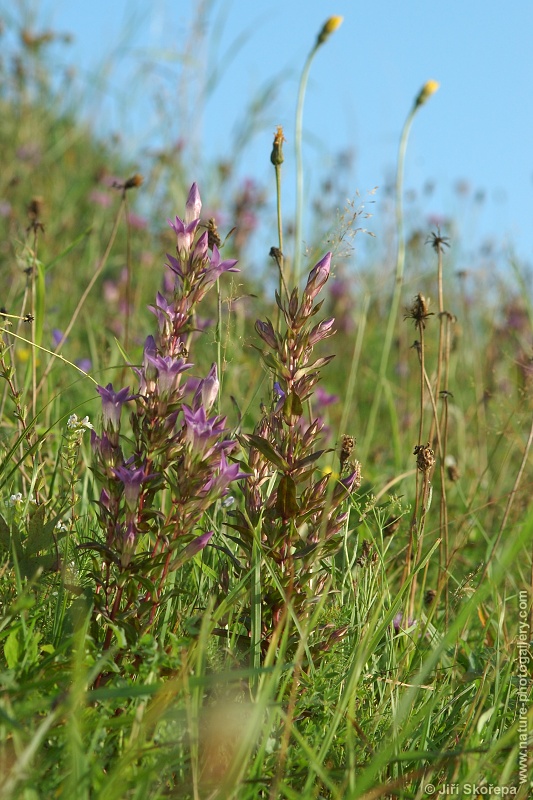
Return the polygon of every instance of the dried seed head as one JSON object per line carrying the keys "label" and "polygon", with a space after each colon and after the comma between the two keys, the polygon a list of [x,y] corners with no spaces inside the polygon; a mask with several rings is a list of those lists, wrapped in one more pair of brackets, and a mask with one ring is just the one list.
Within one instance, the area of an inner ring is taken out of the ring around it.
{"label": "dried seed head", "polygon": [[137,188],[141,186],[144,180],[142,175],[137,173],[124,182],[124,190],[126,191],[133,188]]}
{"label": "dried seed head", "polygon": [[405,315],[405,319],[412,318],[417,327],[425,328],[425,323],[427,319],[433,313],[429,311],[430,299],[419,293],[415,298],[412,306]]}
{"label": "dried seed head", "polygon": [[42,211],[43,205],[43,201],[42,197],[35,196],[31,200],[27,208],[27,212],[29,219],[34,222],[39,219]]}
{"label": "dried seed head", "polygon": [[340,465],[341,471],[348,460],[354,448],[356,441],[354,437],[347,435],[343,435],[341,443],[340,458]]}
{"label": "dried seed head", "polygon": [[417,466],[420,471],[425,472],[429,471],[435,464],[435,455],[433,450],[428,443],[425,445],[417,445],[414,449],[413,454],[417,456]]}
{"label": "dried seed head", "polygon": [[426,240],[426,244],[429,242],[436,252],[442,252],[444,247],[450,247],[449,241],[449,237],[443,236],[441,235],[439,226],[437,228],[437,232],[431,232],[431,233]]}

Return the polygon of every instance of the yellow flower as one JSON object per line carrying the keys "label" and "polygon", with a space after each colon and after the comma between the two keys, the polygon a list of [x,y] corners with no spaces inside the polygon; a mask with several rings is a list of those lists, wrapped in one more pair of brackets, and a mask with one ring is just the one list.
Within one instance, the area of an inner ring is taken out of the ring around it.
{"label": "yellow flower", "polygon": [[325,22],[318,36],[316,45],[317,47],[326,41],[329,36],[340,27],[343,21],[343,16],[332,16]]}
{"label": "yellow flower", "polygon": [[415,101],[415,108],[417,108],[424,103],[439,89],[440,85],[438,81],[432,79],[427,81],[422,88],[419,93]]}

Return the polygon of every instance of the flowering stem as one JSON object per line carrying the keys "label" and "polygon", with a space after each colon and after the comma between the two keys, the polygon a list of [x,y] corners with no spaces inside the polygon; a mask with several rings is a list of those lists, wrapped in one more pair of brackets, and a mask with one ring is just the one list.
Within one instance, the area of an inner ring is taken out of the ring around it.
{"label": "flowering stem", "polygon": [[303,173],[302,150],[302,132],[303,110],[304,101],[310,68],[315,55],[320,46],[328,39],[331,34],[339,28],[343,20],[342,16],[332,16],[323,25],[318,35],[315,43],[306,60],[302,73],[299,86],[296,115],[295,128],[296,183],[295,245],[294,270],[292,277],[295,286],[298,280],[301,266],[301,251],[303,204]]}

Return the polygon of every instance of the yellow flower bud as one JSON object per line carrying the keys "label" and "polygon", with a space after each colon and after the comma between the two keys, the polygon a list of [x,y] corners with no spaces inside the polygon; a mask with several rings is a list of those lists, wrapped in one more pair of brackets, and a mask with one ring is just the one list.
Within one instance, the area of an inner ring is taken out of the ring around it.
{"label": "yellow flower bud", "polygon": [[440,85],[436,80],[428,80],[424,85],[420,91],[415,101],[415,108],[417,108],[423,104],[439,89]]}
{"label": "yellow flower bud", "polygon": [[283,156],[283,142],[286,141],[283,134],[283,130],[282,126],[278,126],[274,138],[273,147],[271,155],[271,161],[274,166],[278,166],[282,164],[284,159]]}
{"label": "yellow flower bud", "polygon": [[343,16],[332,16],[325,22],[317,38],[317,47],[326,41],[329,36],[340,27],[343,21]]}

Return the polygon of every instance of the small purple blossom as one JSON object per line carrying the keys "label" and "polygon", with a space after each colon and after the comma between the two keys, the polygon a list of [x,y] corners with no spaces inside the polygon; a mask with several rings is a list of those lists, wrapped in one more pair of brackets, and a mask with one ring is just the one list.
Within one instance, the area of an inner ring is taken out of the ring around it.
{"label": "small purple blossom", "polygon": [[275,400],[284,400],[286,396],[286,394],[281,387],[279,381],[275,381],[273,387]]}
{"label": "small purple blossom", "polygon": [[115,392],[111,383],[105,387],[97,386],[97,390],[102,399],[102,407],[104,428],[114,431],[118,431],[120,427],[120,420],[122,405],[134,398],[129,393],[129,387],[127,387]]}
{"label": "small purple blossom", "polygon": [[213,440],[222,435],[225,431],[225,418],[219,417],[207,418],[206,409],[202,406],[194,411],[184,404],[183,411],[186,427],[186,432],[185,437],[186,441],[191,447],[193,454],[204,458],[212,452],[212,444]]}
{"label": "small purple blossom", "polygon": [[159,396],[165,399],[169,398],[179,387],[180,377],[182,373],[193,366],[182,358],[174,358],[170,356],[153,355],[149,353],[145,353],[146,361],[154,367],[157,371],[157,380],[156,382]]}
{"label": "small purple blossom", "polygon": [[189,222],[185,222],[176,215],[175,222],[172,222],[169,218],[167,221],[176,234],[177,240],[177,250],[180,255],[188,255],[190,251],[193,242],[196,229],[199,223],[199,219],[195,219]]}
{"label": "small purple blossom", "polygon": [[124,484],[124,497],[127,508],[131,513],[136,510],[141,487],[143,483],[156,477],[152,474],[146,476],[144,468],[135,468],[127,465],[123,465],[114,469],[114,475]]}
{"label": "small purple blossom", "polygon": [[206,275],[209,281],[209,285],[211,285],[225,272],[239,272],[239,269],[234,266],[238,263],[236,259],[230,259],[222,261],[218,248],[215,244],[213,247],[212,255]]}
{"label": "small purple blossom", "polygon": [[207,494],[215,493],[218,497],[226,495],[230,483],[236,480],[243,478],[248,477],[249,473],[242,472],[238,463],[229,463],[223,450],[220,452],[220,461],[218,467],[218,474],[212,475],[203,487],[203,492]]}

